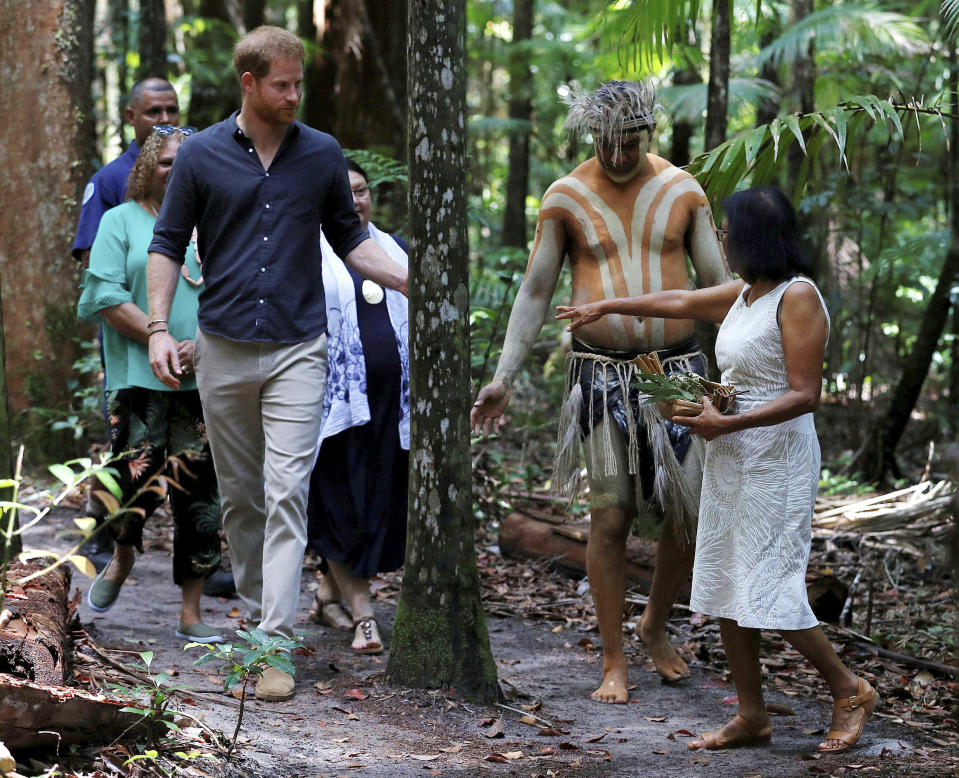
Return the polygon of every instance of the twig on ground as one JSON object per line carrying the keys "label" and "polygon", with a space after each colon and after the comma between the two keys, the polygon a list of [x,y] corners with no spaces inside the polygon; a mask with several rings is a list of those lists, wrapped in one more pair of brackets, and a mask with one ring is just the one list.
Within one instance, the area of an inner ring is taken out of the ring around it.
{"label": "twig on ground", "polygon": [[497,703],[497,707],[510,711],[519,715],[522,717],[528,717],[542,723],[548,727],[553,727],[554,723],[523,710],[517,709],[501,703]]}

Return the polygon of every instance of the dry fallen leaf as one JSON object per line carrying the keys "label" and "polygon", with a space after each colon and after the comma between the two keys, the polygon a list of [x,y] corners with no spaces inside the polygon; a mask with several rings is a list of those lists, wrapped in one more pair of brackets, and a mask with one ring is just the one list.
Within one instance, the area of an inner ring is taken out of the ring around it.
{"label": "dry fallen leaf", "polygon": [[532,726],[540,726],[538,721],[534,716],[526,715],[520,718],[520,722]]}
{"label": "dry fallen leaf", "polygon": [[487,730],[484,734],[488,738],[493,738],[504,737],[504,724],[503,719],[497,719]]}
{"label": "dry fallen leaf", "polygon": [[410,758],[422,761],[431,761],[440,758],[443,754],[429,755],[420,755],[410,754],[409,756]]}
{"label": "dry fallen leaf", "polygon": [[540,736],[546,736],[548,737],[569,734],[569,732],[560,728],[556,727],[544,727],[539,730],[537,734]]}
{"label": "dry fallen leaf", "polygon": [[606,733],[601,734],[590,738],[588,738],[584,741],[587,743],[596,743],[602,741],[606,737]]}
{"label": "dry fallen leaf", "polygon": [[506,752],[503,754],[507,759],[511,760],[515,760],[520,758],[524,755],[522,751],[513,751],[511,752]]}
{"label": "dry fallen leaf", "polygon": [[536,753],[536,756],[549,756],[554,755],[558,753],[556,749],[551,746],[545,746]]}
{"label": "dry fallen leaf", "polygon": [[439,749],[445,753],[456,754],[462,751],[463,745],[461,744],[457,744],[450,747]]}
{"label": "dry fallen leaf", "polygon": [[538,700],[530,705],[521,705],[522,709],[528,712],[535,712],[541,709],[543,705],[542,701]]}
{"label": "dry fallen leaf", "polygon": [[668,720],[668,716],[644,716],[644,719],[651,722],[664,722]]}
{"label": "dry fallen leaf", "polygon": [[485,762],[486,761],[501,763],[505,763],[509,761],[502,753],[494,752],[484,757]]}
{"label": "dry fallen leaf", "polygon": [[360,688],[354,688],[345,693],[345,697],[354,699],[358,701],[362,701],[368,698],[370,696]]}
{"label": "dry fallen leaf", "polygon": [[559,744],[559,748],[563,750],[572,751],[577,751],[582,749],[578,746],[569,742],[564,742]]}
{"label": "dry fallen leaf", "polygon": [[228,618],[240,618],[242,614],[240,610],[237,607],[233,607],[228,614]]}

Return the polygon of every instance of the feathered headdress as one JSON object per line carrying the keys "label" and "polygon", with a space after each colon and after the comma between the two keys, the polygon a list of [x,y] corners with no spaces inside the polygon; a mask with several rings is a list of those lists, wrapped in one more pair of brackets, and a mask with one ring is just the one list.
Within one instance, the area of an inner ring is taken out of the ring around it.
{"label": "feathered headdress", "polygon": [[571,136],[582,137],[588,132],[602,144],[617,145],[624,132],[646,126],[651,130],[655,129],[654,111],[656,107],[654,88],[646,82],[624,81],[609,81],[588,94],[584,92],[573,94],[564,100],[570,109],[564,127]]}

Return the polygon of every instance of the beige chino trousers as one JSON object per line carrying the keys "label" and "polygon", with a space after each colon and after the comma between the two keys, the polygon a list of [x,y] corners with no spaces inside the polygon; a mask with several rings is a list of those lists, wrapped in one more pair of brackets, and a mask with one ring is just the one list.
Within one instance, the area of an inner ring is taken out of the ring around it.
{"label": "beige chino trousers", "polygon": [[250,627],[258,626],[269,634],[292,637],[307,533],[306,513],[310,476],[315,460],[321,420],[326,373],[326,335],[300,344],[237,342],[197,331],[194,359],[198,385],[220,491],[223,525],[230,546],[237,592],[247,608]]}

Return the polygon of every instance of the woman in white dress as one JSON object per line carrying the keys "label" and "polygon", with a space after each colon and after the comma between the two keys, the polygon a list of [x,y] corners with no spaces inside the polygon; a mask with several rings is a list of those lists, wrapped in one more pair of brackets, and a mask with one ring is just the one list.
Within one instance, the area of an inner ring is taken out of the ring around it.
{"label": "woman in white dress", "polygon": [[704,733],[688,745],[692,749],[718,749],[769,742],[772,729],[763,698],[759,653],[761,629],[777,629],[821,673],[835,700],[831,726],[820,751],[840,752],[855,744],[880,697],[867,681],[854,675],[839,659],[809,606],[804,582],[810,547],[811,521],[819,478],[820,452],[812,415],[820,399],[824,353],[830,322],[821,295],[811,279],[813,268],[802,247],[795,211],[785,195],[773,187],[758,187],[731,195],[723,202],[726,218],[719,232],[731,269],[744,279],[701,290],[664,292],[594,302],[574,307],[560,306],[557,318],[570,320],[569,331],[609,313],[722,322],[715,351],[723,382],[745,391],[728,415],[720,414],[705,397],[700,416],[672,418],[708,441],[701,500],[690,608],[718,618],[723,643],[739,698],[738,714],[717,731]]}

